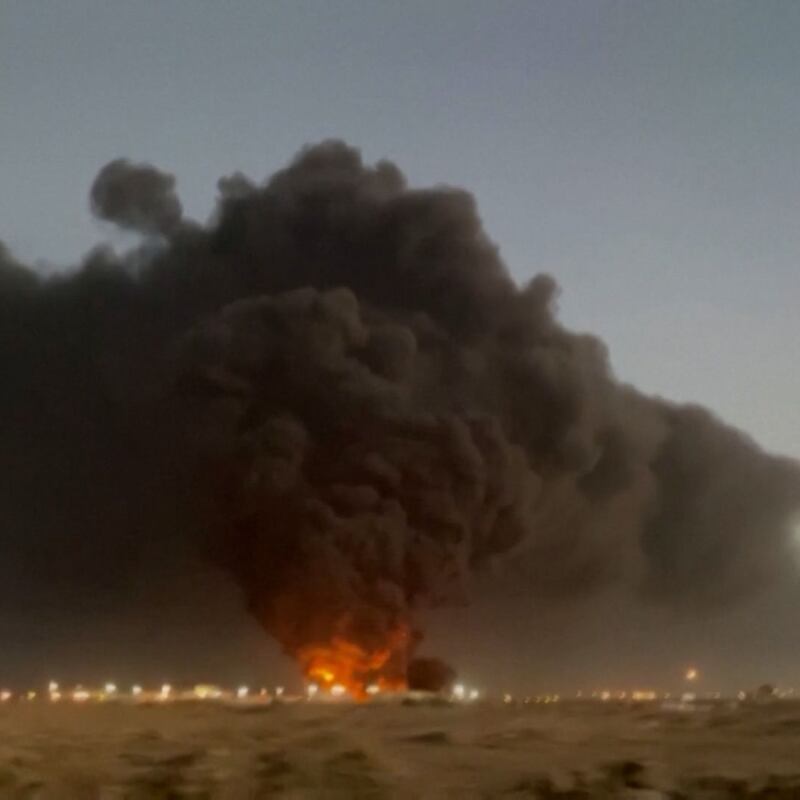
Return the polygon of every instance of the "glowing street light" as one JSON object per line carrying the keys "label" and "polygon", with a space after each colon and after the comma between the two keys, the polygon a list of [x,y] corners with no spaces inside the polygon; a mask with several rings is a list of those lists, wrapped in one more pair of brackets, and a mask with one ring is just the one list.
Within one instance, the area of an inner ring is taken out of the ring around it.
{"label": "glowing street light", "polygon": [[222,695],[222,691],[218,686],[207,684],[199,684],[194,687],[194,695],[199,699],[203,700],[212,699],[212,700],[219,699]]}
{"label": "glowing street light", "polygon": [[314,683],[310,683],[307,687],[306,691],[309,698],[310,699],[316,696],[319,690],[319,686]]}
{"label": "glowing street light", "polygon": [[461,700],[465,698],[466,692],[465,686],[461,684],[457,684],[453,686],[453,695],[456,699]]}
{"label": "glowing street light", "polygon": [[368,695],[373,696],[377,695],[380,691],[380,687],[376,684],[372,684],[367,686],[365,691]]}
{"label": "glowing street light", "polygon": [[131,694],[135,697],[137,697],[141,695],[142,691],[142,687],[139,685],[133,685],[131,689]]}
{"label": "glowing street light", "polygon": [[168,699],[172,691],[172,688],[170,684],[165,684],[161,686],[160,695],[160,699],[164,700]]}
{"label": "glowing street light", "polygon": [[238,699],[243,699],[247,698],[250,689],[246,686],[240,686],[237,690],[236,694]]}
{"label": "glowing street light", "polygon": [[104,687],[104,691],[106,695],[114,695],[117,691],[117,686],[113,683],[106,683]]}
{"label": "glowing street light", "polygon": [[330,691],[331,695],[335,697],[341,697],[345,695],[346,691],[346,687],[340,684],[335,684],[331,686]]}
{"label": "glowing street light", "polygon": [[690,682],[694,682],[699,676],[698,669],[691,667],[687,669],[685,675],[685,679]]}

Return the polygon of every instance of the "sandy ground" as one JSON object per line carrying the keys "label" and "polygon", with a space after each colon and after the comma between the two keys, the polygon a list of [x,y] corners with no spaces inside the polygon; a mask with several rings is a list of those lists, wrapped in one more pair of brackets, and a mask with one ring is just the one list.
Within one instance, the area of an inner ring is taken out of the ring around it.
{"label": "sandy ground", "polygon": [[8,704],[0,708],[0,798],[134,798],[491,798],[723,798],[800,798],[800,705],[786,703],[738,708],[724,707],[690,713],[663,712],[655,706],[561,703],[554,705],[326,705],[302,703],[255,707],[198,703],[132,706],[114,703],[81,706],[43,703]]}

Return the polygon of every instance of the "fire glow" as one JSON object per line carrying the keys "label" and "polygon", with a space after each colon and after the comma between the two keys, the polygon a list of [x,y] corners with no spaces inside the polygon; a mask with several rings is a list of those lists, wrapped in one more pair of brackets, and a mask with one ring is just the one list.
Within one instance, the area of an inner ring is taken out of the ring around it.
{"label": "fire glow", "polygon": [[369,650],[353,642],[336,637],[327,645],[310,645],[303,648],[297,653],[297,658],[306,677],[313,685],[336,696],[348,695],[360,701],[380,691],[402,691],[406,689],[405,666],[410,637],[406,628],[399,628],[383,648]]}

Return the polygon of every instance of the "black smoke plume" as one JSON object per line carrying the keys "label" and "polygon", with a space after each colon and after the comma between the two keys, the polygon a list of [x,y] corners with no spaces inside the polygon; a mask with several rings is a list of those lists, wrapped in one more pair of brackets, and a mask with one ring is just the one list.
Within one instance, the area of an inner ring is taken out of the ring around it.
{"label": "black smoke plume", "polygon": [[122,158],[109,163],[98,173],[91,190],[91,206],[94,213],[99,218],[145,234],[167,234],[179,224],[182,214],[181,204],[174,191],[175,178],[147,165],[133,165]]}
{"label": "black smoke plume", "polygon": [[8,547],[27,577],[47,586],[44,595],[62,604],[96,595],[98,585],[125,597],[147,571],[147,550],[201,535],[202,547],[234,576],[259,622],[294,656],[343,639],[370,655],[392,644],[391,669],[401,674],[416,638],[415,614],[418,608],[465,600],[472,571],[511,556],[525,565],[530,595],[549,603],[622,580],[658,601],[693,608],[726,604],[788,574],[790,531],[800,504],[800,473],[794,462],[765,454],[749,439],[702,410],[644,396],[614,379],[602,341],[565,330],[555,316],[556,284],[546,275],[516,286],[482,227],[472,196],[455,188],[411,189],[393,163],[365,166],[356,150],[335,141],[303,150],[286,168],[258,187],[240,175],[221,180],[219,206],[207,227],[184,220],[171,175],[120,160],[103,167],[90,192],[95,214],[146,236],[142,247],[122,257],[100,248],[73,274],[47,280],[0,252],[0,342],[3,526],[18,532]]}
{"label": "black smoke plume", "polygon": [[449,665],[437,658],[414,658],[408,663],[407,679],[408,689],[435,693],[448,691],[452,688],[456,678],[456,673]]}

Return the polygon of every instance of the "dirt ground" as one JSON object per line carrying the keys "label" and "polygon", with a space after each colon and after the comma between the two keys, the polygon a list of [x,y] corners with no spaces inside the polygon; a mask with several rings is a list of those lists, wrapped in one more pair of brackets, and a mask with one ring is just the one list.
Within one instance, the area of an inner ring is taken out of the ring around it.
{"label": "dirt ground", "polygon": [[664,712],[656,704],[637,706],[603,703],[560,703],[555,705],[445,704],[330,705],[302,703],[255,706],[202,703],[140,704],[109,703],[80,705],[20,702],[0,707],[0,798],[79,798],[105,800],[116,798],[236,798],[572,798],[800,798],[800,705],[784,702],[761,706],[721,706],[690,712]]}

